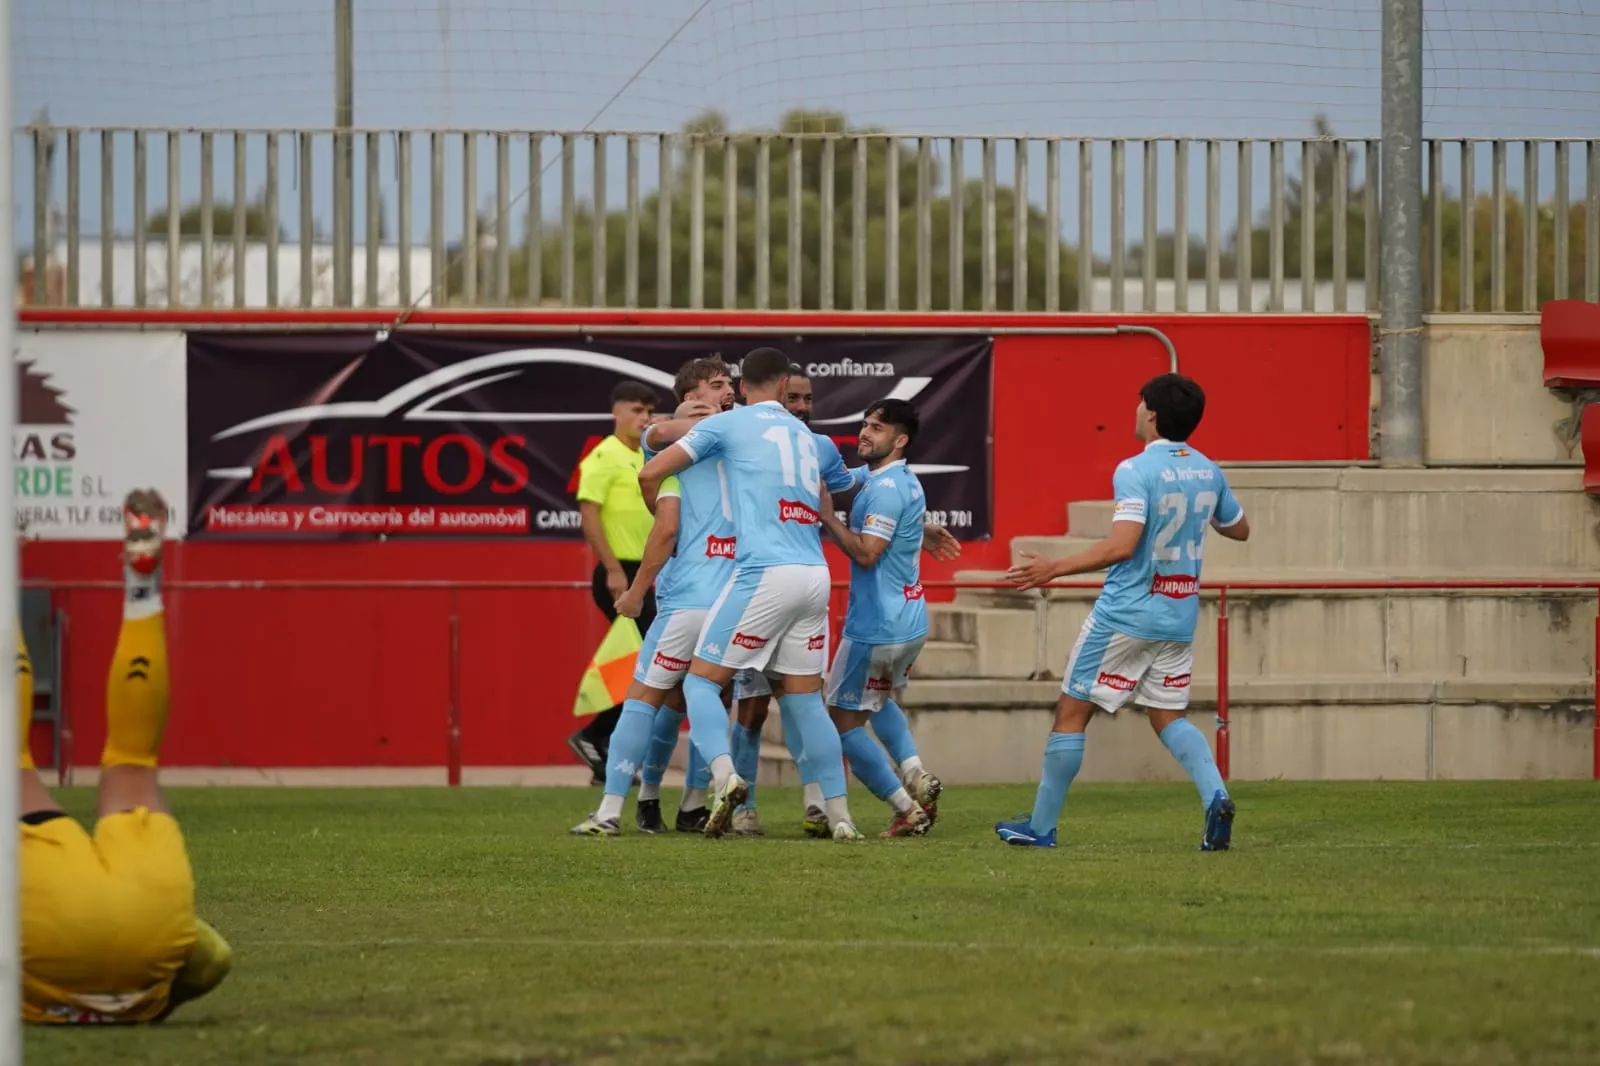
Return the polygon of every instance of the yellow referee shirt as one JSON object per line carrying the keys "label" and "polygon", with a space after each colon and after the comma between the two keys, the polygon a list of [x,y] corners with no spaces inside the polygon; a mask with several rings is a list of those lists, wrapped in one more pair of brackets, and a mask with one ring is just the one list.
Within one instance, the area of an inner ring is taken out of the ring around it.
{"label": "yellow referee shirt", "polygon": [[612,434],[594,448],[580,463],[577,501],[598,504],[600,521],[608,546],[619,561],[640,561],[654,519],[644,502],[637,479],[645,461],[642,449],[630,448]]}

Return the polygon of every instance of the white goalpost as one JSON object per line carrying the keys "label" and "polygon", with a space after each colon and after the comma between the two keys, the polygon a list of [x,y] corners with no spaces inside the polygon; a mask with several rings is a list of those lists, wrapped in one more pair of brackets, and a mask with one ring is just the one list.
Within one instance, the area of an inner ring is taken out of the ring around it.
{"label": "white goalpost", "polygon": [[[0,993],[11,1006],[0,1003],[0,1064],[22,1063],[19,879],[19,787],[13,777],[10,786],[0,787],[0,822],[13,827],[0,834],[0,866],[5,872],[5,882],[0,894],[0,926],[11,930],[0,946]],[[0,269],[0,349],[14,364],[16,263],[13,228],[12,139],[9,127],[0,142],[0,173],[8,177],[0,188]],[[12,610],[3,613],[4,629],[14,631],[5,641],[7,648],[15,646],[19,612],[16,606],[19,594],[17,537],[13,531],[0,554],[0,602],[12,604]],[[0,684],[0,766],[16,767],[18,759],[16,684]],[[11,0],[0,0],[0,112],[9,124],[12,116]],[[9,365],[0,376],[0,431],[9,444],[15,419],[15,371]],[[0,479],[0,515],[14,516],[14,486],[9,475]]]}

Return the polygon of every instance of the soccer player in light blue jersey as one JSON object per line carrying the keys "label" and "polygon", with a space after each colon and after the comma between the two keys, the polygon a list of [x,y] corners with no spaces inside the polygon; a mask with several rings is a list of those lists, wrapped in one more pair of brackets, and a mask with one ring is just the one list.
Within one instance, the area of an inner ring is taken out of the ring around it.
{"label": "soccer player in light blue jersey", "polygon": [[1186,719],[1204,542],[1208,527],[1233,540],[1248,540],[1249,524],[1218,466],[1186,442],[1202,419],[1205,397],[1198,384],[1178,374],[1163,374],[1144,385],[1136,416],[1136,435],[1146,445],[1141,453],[1119,464],[1113,476],[1115,507],[1111,534],[1092,547],[1065,559],[1049,560],[1027,552],[1008,574],[1020,589],[1033,588],[1059,578],[1109,568],[1103,588],[1071,651],[1044,756],[1042,776],[1031,815],[995,824],[1001,840],[1015,845],[1055,847],[1060,811],[1084,757],[1085,731],[1096,707],[1113,714],[1130,698],[1146,711],[1151,726],[1196,785],[1204,812],[1202,851],[1228,850],[1235,810],[1204,735]]}
{"label": "soccer player in light blue jersey", "polygon": [[[738,772],[751,786],[745,802],[736,809],[731,823],[734,834],[757,835],[763,834],[755,803],[761,734],[770,709],[772,687],[761,670],[743,669],[736,673],[733,683],[735,715],[730,737],[731,754]],[[915,760],[916,750],[903,713],[892,702],[873,718],[873,731],[896,752]],[[791,364],[789,380],[779,398],[781,405],[803,423],[810,425],[814,396],[812,384],[799,364]],[[802,827],[805,834],[816,839],[832,836],[819,785],[815,781],[804,784]],[[923,528],[922,547],[939,560],[950,561],[960,556],[960,544],[942,527],[931,523]],[[839,447],[829,435],[813,431],[827,488],[836,495],[846,492],[840,476],[829,476]],[[781,719],[786,744],[793,755],[800,751],[800,740],[789,718]],[[849,469],[859,483],[866,468]]]}
{"label": "soccer player in light blue jersey", "polygon": [[[920,571],[926,507],[922,485],[905,463],[905,452],[916,439],[920,422],[916,409],[907,401],[887,398],[867,407],[859,434],[858,454],[867,461],[867,477],[853,504],[847,526],[826,507],[821,521],[851,561],[849,601],[841,640],[826,684],[826,701],[853,773],[879,798],[890,804],[896,813],[884,837],[921,836],[933,825],[942,784],[924,769],[903,714],[891,694],[903,686],[928,634],[928,618]],[[865,725],[881,716],[886,723],[874,729],[899,765],[898,777],[888,755],[866,734]]]}
{"label": "soccer player in light blue jersey", "polygon": [[[689,467],[662,484],[655,505],[655,519],[637,572],[629,588],[616,601],[618,614],[637,618],[653,581],[656,591],[658,613],[643,639],[631,685],[608,752],[605,791],[599,808],[571,831],[582,836],[619,836],[621,812],[635,772],[642,780],[635,821],[642,832],[659,833],[667,830],[660,813],[659,788],[683,723],[683,712],[665,701],[682,683],[707,613],[731,574],[736,538],[725,466],[718,461]],[[679,370],[673,390],[684,403],[677,413],[683,424],[731,407],[734,395],[730,372],[719,356],[691,360]],[[699,831],[707,818],[703,764],[691,744],[689,771],[676,823],[679,831]],[[656,453],[655,425],[646,429],[641,439],[647,459]]]}
{"label": "soccer player in light blue jersey", "polygon": [[776,349],[762,348],[749,353],[742,362],[741,386],[749,405],[709,417],[646,464],[639,479],[647,504],[654,506],[664,479],[694,465],[722,463],[729,483],[738,544],[733,573],[708,615],[684,685],[692,741],[711,767],[713,788],[705,834],[715,837],[727,830],[734,810],[746,798],[749,786],[733,764],[720,690],[743,667],[764,670],[775,682],[780,708],[799,736],[801,780],[820,783],[835,841],[862,839],[849,814],[839,737],[827,717],[820,690],[825,659],[829,575],[821,547],[819,513],[824,476],[846,488],[855,481],[840,461],[836,470],[825,471],[814,436],[778,402],[790,373],[788,357]]}

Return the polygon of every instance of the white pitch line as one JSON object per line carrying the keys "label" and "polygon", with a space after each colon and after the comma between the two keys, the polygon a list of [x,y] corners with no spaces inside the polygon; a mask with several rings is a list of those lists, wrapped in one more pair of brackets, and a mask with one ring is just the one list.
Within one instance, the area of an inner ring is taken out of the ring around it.
{"label": "white pitch line", "polygon": [[1272,955],[1277,954],[1331,956],[1469,955],[1537,956],[1600,959],[1600,945],[1439,945],[1371,944],[1308,946],[1291,945],[1063,944],[946,941],[899,939],[804,939],[628,938],[624,939],[467,937],[403,938],[241,940],[244,946],[334,949],[429,947],[514,947],[649,949],[702,949],[832,951],[855,949],[1025,953],[1047,955],[1091,952],[1112,955]]}

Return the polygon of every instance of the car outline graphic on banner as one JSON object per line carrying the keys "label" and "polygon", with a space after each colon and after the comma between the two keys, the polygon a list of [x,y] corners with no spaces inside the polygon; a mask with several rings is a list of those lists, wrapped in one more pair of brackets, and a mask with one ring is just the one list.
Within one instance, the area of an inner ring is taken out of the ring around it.
{"label": "car outline graphic on banner", "polygon": [[[561,422],[600,421],[612,418],[609,411],[593,413],[474,411],[441,411],[438,406],[478,388],[517,376],[525,367],[549,364],[577,365],[610,371],[671,392],[675,375],[625,358],[604,353],[566,348],[543,347],[513,349],[479,356],[435,369],[402,385],[376,400],[346,401],[307,405],[258,416],[212,434],[210,440],[218,441],[269,428],[310,423],[330,419],[383,419],[397,416],[407,422]],[[898,382],[884,398],[911,400],[933,380],[924,376],[908,376]],[[910,464],[911,471],[920,475],[963,473],[971,468],[960,464]],[[223,480],[245,480],[253,474],[251,466],[207,469],[207,477]],[[816,426],[861,422],[865,410],[850,415],[815,421]]]}

